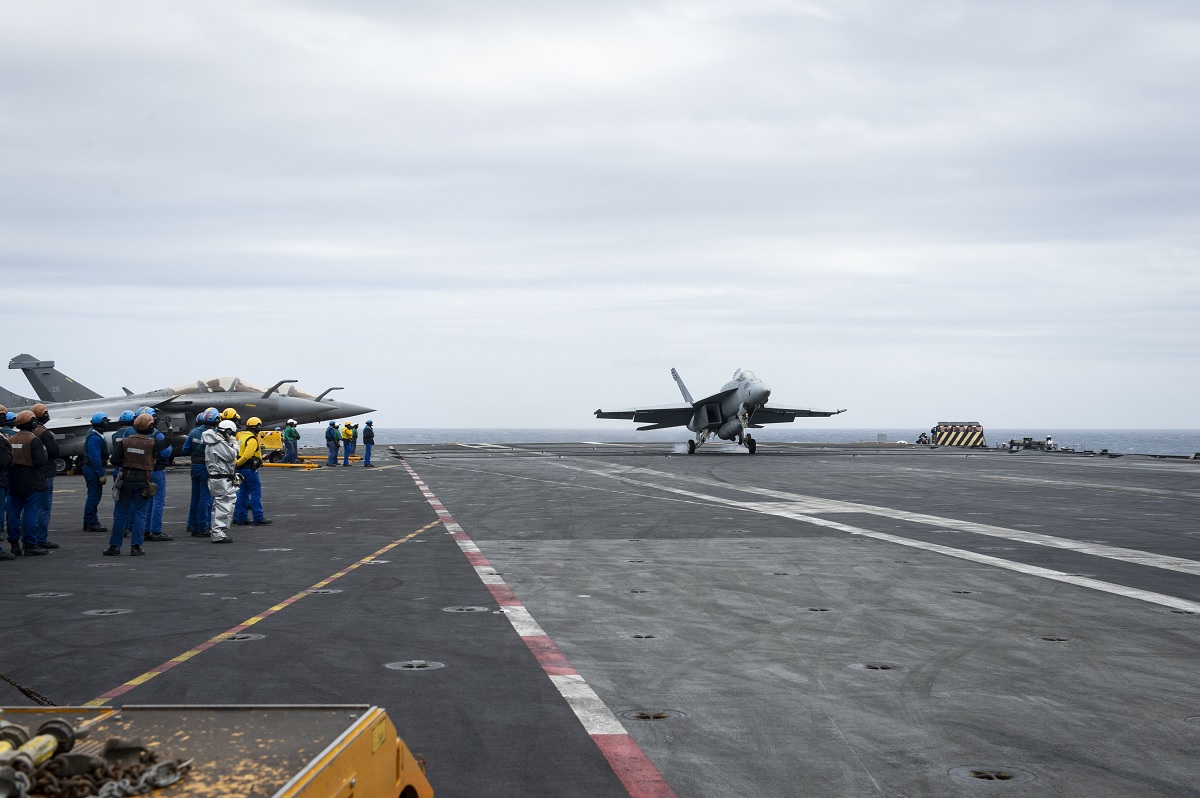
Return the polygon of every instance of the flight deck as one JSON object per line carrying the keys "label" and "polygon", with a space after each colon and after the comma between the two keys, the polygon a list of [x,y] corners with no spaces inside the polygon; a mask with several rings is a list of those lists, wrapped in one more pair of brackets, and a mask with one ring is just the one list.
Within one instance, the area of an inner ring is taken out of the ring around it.
{"label": "flight deck", "polygon": [[[0,600],[8,611],[0,662],[0,706],[32,705],[40,698],[60,705],[375,705],[385,709],[408,748],[424,756],[436,796],[1082,796],[1200,796],[1200,466],[1200,462],[1033,452],[761,443],[756,454],[716,444],[690,456],[657,442],[633,444],[436,445],[377,447],[376,467],[262,472],[269,527],[234,526],[234,545],[218,546],[184,533],[188,493],[187,468],[170,470],[164,528],[175,541],[146,544],[146,557],[101,557],[107,535],[81,532],[83,478],[57,478],[51,539],[63,545],[49,556],[0,563]],[[100,515],[107,526],[113,506],[106,494]]]}

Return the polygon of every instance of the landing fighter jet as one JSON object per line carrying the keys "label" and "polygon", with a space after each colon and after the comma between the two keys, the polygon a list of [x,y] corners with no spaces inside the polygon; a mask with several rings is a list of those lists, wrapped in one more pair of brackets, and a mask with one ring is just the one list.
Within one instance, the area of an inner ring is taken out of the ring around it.
{"label": "landing fighter jet", "polygon": [[694,400],[676,370],[672,367],[671,374],[678,385],[686,404],[638,408],[616,411],[595,410],[596,418],[632,420],[651,423],[636,429],[642,431],[684,426],[696,433],[696,437],[687,441],[687,454],[692,454],[714,434],[722,440],[735,440],[752,454],[756,452],[756,441],[746,430],[761,428],[763,424],[792,422],[796,417],[827,417],[842,413],[845,409],[832,411],[765,406],[771,393],[770,387],[752,372],[738,369],[730,382],[726,383],[719,392],[698,401]]}
{"label": "landing fighter jet", "polygon": [[371,408],[345,403],[336,403],[325,397],[339,388],[333,387],[316,396],[297,389],[294,380],[282,380],[265,390],[236,378],[222,377],[136,394],[125,388],[125,396],[104,397],[56,370],[53,361],[40,361],[26,353],[12,358],[8,368],[23,371],[37,395],[37,401],[0,388],[0,400],[12,413],[28,408],[39,401],[47,405],[51,418],[47,425],[59,440],[60,458],[55,463],[56,473],[63,473],[69,468],[71,458],[81,456],[93,413],[102,412],[115,422],[121,412],[146,405],[159,410],[159,430],[172,435],[175,446],[181,446],[185,436],[194,425],[195,415],[208,407],[233,408],[244,418],[260,417],[265,428],[280,426],[290,417],[301,424],[349,417],[374,412]]}

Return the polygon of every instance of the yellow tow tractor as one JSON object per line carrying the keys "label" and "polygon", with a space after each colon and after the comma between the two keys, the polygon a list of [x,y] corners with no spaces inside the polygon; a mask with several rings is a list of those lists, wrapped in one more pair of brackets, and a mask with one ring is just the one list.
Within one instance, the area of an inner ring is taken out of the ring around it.
{"label": "yellow tow tractor", "polygon": [[155,798],[254,796],[264,798],[432,798],[434,792],[425,776],[424,759],[409,752],[383,708],[365,705],[177,706],[0,708],[0,760],[0,795],[59,795],[68,782],[86,781],[84,794],[108,794],[106,784],[124,780]]}

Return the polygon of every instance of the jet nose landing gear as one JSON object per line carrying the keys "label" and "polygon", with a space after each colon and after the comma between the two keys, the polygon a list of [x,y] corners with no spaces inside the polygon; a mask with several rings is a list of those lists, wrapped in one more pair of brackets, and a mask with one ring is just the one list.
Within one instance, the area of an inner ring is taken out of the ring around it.
{"label": "jet nose landing gear", "polygon": [[687,454],[694,454],[696,450],[696,441],[690,438],[687,442]]}

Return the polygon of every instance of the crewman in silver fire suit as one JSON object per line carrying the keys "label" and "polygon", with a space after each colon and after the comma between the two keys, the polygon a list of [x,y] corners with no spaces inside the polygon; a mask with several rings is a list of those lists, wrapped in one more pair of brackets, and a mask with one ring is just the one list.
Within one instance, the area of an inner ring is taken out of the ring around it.
{"label": "crewman in silver fire suit", "polygon": [[201,438],[204,448],[205,465],[208,473],[208,486],[212,497],[211,538],[213,543],[229,543],[233,540],[227,534],[232,517],[238,484],[241,480],[236,471],[235,464],[238,452],[236,440],[237,427],[233,420],[221,420],[215,429],[205,429]]}

